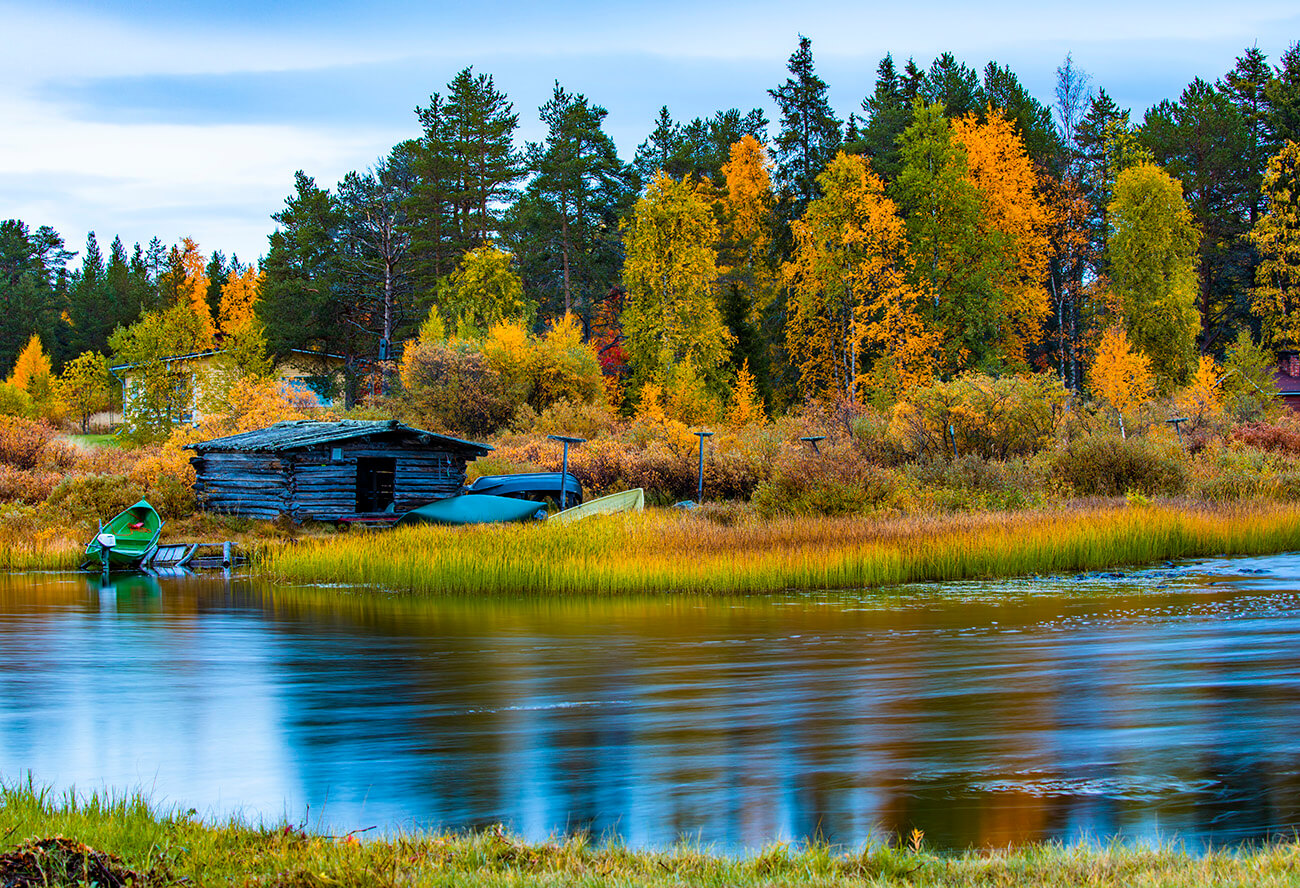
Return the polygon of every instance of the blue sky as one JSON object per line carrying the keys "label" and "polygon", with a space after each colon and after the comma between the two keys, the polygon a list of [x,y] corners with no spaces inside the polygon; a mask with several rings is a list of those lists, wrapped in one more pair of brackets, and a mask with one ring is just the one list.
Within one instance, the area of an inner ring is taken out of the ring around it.
{"label": "blue sky", "polygon": [[53,226],[78,250],[91,229],[105,246],[116,233],[127,242],[194,237],[205,251],[220,249],[248,260],[266,252],[266,236],[299,168],[330,186],[349,170],[369,167],[397,141],[419,134],[413,111],[467,64],[492,75],[520,114],[522,139],[541,137],[535,113],[556,80],[609,109],[607,128],[627,160],[646,135],[661,104],[682,120],[730,107],[762,107],[775,118],[765,90],[780,83],[799,33],[811,37],[816,64],[838,112],[846,117],[872,88],[877,61],[887,52],[926,65],[942,50],[980,70],[989,59],[1010,66],[1039,99],[1050,103],[1055,69],[1067,53],[1123,106],[1136,110],[1177,95],[1192,77],[1219,78],[1247,46],[1258,45],[1273,62],[1300,34],[1300,6],[1292,2],[1210,3],[1095,3],[1055,7],[1037,2],[893,4],[753,2],[539,3],[499,0],[469,4],[268,0],[140,2],[0,2],[0,78],[0,217]]}

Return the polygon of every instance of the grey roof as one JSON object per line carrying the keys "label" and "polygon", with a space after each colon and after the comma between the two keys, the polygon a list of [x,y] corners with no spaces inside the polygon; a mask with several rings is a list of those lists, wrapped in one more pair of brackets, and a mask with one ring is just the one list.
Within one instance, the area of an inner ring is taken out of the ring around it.
{"label": "grey roof", "polygon": [[394,420],[378,421],[346,420],[336,421],[299,420],[277,423],[266,428],[196,443],[187,448],[201,453],[211,451],[233,451],[246,452],[291,450],[370,436],[393,434],[405,437],[414,437],[429,445],[477,451],[480,456],[494,449],[491,445],[462,440],[410,427]]}

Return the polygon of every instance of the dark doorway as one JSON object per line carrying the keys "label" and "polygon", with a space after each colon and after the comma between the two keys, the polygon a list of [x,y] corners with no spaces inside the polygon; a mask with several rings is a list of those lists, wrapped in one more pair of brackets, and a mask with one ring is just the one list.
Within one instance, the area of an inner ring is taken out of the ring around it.
{"label": "dark doorway", "polygon": [[386,511],[394,502],[395,478],[395,458],[358,458],[357,463],[357,511],[361,513]]}

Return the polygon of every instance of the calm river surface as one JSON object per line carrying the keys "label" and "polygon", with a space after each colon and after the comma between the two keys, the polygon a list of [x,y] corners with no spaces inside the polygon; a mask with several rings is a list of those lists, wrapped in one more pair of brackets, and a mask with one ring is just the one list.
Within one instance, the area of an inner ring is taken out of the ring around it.
{"label": "calm river surface", "polygon": [[906,589],[896,592],[729,599],[419,601],[333,589],[279,589],[241,578],[123,579],[106,588],[78,574],[0,575],[0,777],[79,789],[143,790],[159,803],[339,832],[356,828],[467,827],[504,822],[531,839],[580,829],[638,847],[662,847],[684,837],[730,851],[816,835],[846,845],[917,827],[931,846],[957,848],[1045,839],[1182,839],[1192,848],[1290,834],[1300,826],[1300,555],[1197,563],[1126,573],[1122,579],[1058,578]]}

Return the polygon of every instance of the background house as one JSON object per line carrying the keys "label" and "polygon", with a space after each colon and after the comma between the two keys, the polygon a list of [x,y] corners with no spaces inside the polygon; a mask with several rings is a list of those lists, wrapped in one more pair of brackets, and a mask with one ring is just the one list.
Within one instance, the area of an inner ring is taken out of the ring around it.
{"label": "background house", "polygon": [[[228,383],[231,371],[225,350],[210,350],[197,353],[165,357],[149,367],[163,366],[173,396],[164,400],[171,422],[197,424],[210,415],[218,389]],[[345,358],[334,355],[295,350],[290,357],[277,363],[274,372],[276,377],[298,391],[313,394],[323,408],[331,406],[341,390]],[[124,423],[132,423],[141,407],[140,391],[146,366],[138,364],[120,364],[109,368],[121,386]]]}

